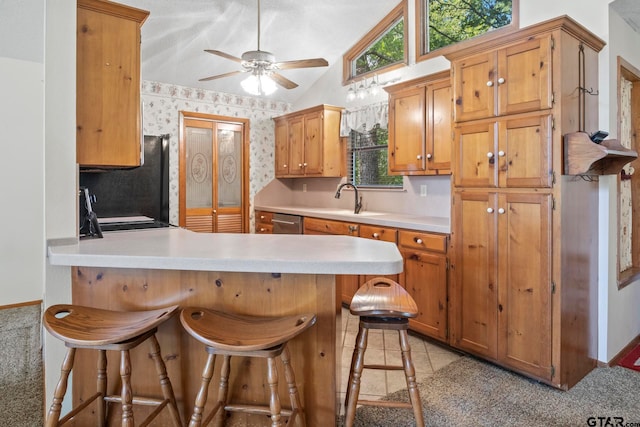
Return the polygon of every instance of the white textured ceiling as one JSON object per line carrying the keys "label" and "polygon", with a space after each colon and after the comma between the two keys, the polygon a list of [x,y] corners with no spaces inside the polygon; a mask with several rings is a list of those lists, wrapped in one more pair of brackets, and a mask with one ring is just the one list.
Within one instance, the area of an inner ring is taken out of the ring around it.
{"label": "white textured ceiling", "polygon": [[[238,57],[248,50],[257,50],[257,0],[116,0],[120,3],[150,11],[150,15],[142,28],[142,79],[230,93],[244,94],[239,84],[246,74],[200,83],[199,78],[243,69],[239,63],[204,52],[204,48],[218,50]],[[330,63],[328,67],[282,70],[281,74],[299,85],[296,89],[287,90],[280,87],[270,98],[293,103],[330,67],[342,61],[342,55],[396,6],[400,0],[261,0],[261,27],[260,48],[274,54],[277,61],[283,61],[322,57]]]}

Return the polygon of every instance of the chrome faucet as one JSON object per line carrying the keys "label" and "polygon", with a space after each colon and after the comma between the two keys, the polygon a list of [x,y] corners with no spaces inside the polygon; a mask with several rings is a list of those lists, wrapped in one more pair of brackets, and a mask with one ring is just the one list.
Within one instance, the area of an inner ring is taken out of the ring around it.
{"label": "chrome faucet", "polygon": [[351,186],[354,190],[355,199],[354,214],[358,214],[360,211],[362,207],[362,196],[358,196],[358,189],[355,184],[350,183],[346,182],[348,183],[344,183],[339,186],[335,195],[335,198],[338,199],[340,198],[342,189],[346,186]]}

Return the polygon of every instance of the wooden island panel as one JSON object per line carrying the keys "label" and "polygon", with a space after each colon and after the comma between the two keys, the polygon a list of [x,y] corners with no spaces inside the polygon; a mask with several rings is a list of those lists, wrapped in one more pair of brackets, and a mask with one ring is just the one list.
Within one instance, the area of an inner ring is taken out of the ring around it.
{"label": "wooden island panel", "polygon": [[[339,326],[340,320],[334,275],[223,272],[85,267],[72,267],[72,299],[74,304],[117,310],[142,310],[177,304],[181,306],[200,306],[244,314],[272,316],[306,313],[316,313],[317,321],[314,326],[289,343],[298,386],[302,397],[308,426],[324,426],[339,413],[338,392],[340,381]],[[206,358],[204,346],[184,332],[177,316],[158,328],[158,338],[180,410],[186,425],[191,413],[200,382]],[[242,361],[237,357],[232,359],[230,382],[231,397],[240,402],[268,402],[268,388],[265,362],[255,359]],[[132,350],[132,382],[135,395],[160,396],[160,391],[154,367],[149,361],[146,343]],[[73,378],[73,399],[75,406],[95,392],[95,371],[97,356],[86,351],[77,351]],[[118,355],[108,351],[108,393],[119,394]],[[271,425],[268,417],[233,414],[242,425]],[[211,385],[206,413],[211,409],[217,393],[219,370],[218,365]],[[283,373],[281,373],[279,386],[282,406],[290,406]],[[168,416],[163,412],[154,422],[154,426],[171,426]],[[71,424],[76,426],[89,425],[93,422],[86,419],[75,419]],[[141,421],[146,408],[135,407],[136,420]],[[109,425],[117,425],[119,412],[114,410]]]}

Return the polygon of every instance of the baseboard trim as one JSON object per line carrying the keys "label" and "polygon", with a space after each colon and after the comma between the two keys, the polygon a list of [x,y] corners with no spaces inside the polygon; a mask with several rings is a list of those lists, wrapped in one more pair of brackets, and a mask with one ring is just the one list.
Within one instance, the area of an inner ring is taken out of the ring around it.
{"label": "baseboard trim", "polygon": [[610,367],[617,366],[622,358],[637,345],[640,344],[640,335],[638,335],[613,358],[606,364],[604,365]]}
{"label": "baseboard trim", "polygon": [[0,310],[17,308],[22,307],[34,305],[41,305],[43,301],[44,300],[35,300],[33,301],[23,302],[12,304],[0,306]]}

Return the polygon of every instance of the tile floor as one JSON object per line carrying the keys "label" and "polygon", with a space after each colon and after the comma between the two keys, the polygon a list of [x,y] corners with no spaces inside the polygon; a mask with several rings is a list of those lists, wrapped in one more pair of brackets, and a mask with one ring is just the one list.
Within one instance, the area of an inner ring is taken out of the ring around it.
{"label": "tile floor", "polygon": [[[423,381],[439,369],[458,359],[460,355],[430,340],[422,339],[417,335],[410,333],[409,338],[412,356],[418,382]],[[364,370],[363,374],[360,395],[360,399],[375,400],[395,391],[406,388],[406,382],[403,371]],[[365,363],[383,363],[401,365],[398,335],[397,331],[381,331],[371,330],[369,334],[367,349],[365,353]],[[341,403],[341,413],[344,413],[344,399],[349,373],[352,355],[358,330],[359,318],[350,314],[348,309],[342,308],[342,370],[341,375],[342,381],[340,391]]]}

